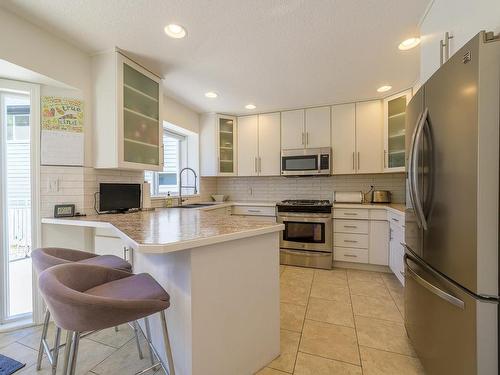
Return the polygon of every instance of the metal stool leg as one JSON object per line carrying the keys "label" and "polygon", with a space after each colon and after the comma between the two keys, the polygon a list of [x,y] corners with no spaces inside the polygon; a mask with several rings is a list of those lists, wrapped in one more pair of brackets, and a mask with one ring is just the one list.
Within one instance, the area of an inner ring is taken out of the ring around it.
{"label": "metal stool leg", "polygon": [[72,338],[73,332],[71,331],[67,331],[66,336],[66,340],[64,358],[63,375],[67,375],[68,369],[70,354],[72,345]]}
{"label": "metal stool leg", "polygon": [[154,365],[155,363],[155,357],[153,351],[151,347],[152,340],[150,328],[149,319],[150,318],[146,317],[144,318],[146,330],[146,338],[148,342],[148,349],[149,347],[151,365]]}
{"label": "metal stool leg", "polygon": [[159,313],[160,315],[163,333],[164,344],[167,358],[169,371],[168,374],[171,375],[175,375],[175,371],[174,366],[172,353],[170,343],[167,326],[166,319],[166,311],[163,311]]}
{"label": "metal stool leg", "polygon": [[56,331],[55,335],[54,346],[52,350],[52,364],[51,362],[52,368],[52,375],[56,375],[58,361],[60,341],[61,329],[62,328],[56,327]]}
{"label": "metal stool leg", "polygon": [[44,347],[43,343],[46,338],[50,319],[50,312],[47,307],[45,312],[44,321],[42,331],[39,348],[37,359],[37,365],[36,369],[39,370],[41,369],[41,364],[44,351]]}
{"label": "metal stool leg", "polygon": [[69,365],[69,375],[75,375],[76,369],[76,364],[78,355],[78,351],[80,338],[80,332],[73,332],[72,337],[72,343],[70,352]]}
{"label": "metal stool leg", "polygon": [[136,342],[139,358],[141,360],[144,358],[143,355],[141,348],[138,332],[139,331],[137,326],[139,322],[135,321],[132,323],[132,329],[133,327]]}

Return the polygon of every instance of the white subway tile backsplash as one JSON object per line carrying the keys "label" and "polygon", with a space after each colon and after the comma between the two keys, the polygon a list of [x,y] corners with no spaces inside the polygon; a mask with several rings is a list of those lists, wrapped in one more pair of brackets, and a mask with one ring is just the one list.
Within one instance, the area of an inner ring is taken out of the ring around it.
{"label": "white subway tile backsplash", "polygon": [[403,173],[395,174],[353,175],[322,177],[287,178],[283,177],[217,177],[216,193],[228,195],[231,200],[272,200],[279,201],[285,199],[332,199],[334,191],[368,191],[371,185],[380,190],[390,190],[392,194],[392,201],[396,203],[405,203],[405,177]]}

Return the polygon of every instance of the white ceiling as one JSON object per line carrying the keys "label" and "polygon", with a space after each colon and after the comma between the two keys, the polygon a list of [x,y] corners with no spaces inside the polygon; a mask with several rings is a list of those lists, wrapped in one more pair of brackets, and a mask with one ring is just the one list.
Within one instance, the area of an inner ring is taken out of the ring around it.
{"label": "white ceiling", "polygon": [[[381,97],[375,89],[384,84],[392,84],[394,92],[410,87],[418,77],[419,65],[419,48],[408,51],[399,51],[397,46],[403,39],[419,34],[417,25],[430,0],[104,0],[3,0],[1,5],[92,53],[110,49],[117,46],[129,52],[163,76],[166,94],[200,112],[249,113],[337,103]],[[177,40],[168,38],[162,30],[167,23],[177,23],[186,27],[188,34],[186,38]],[[205,91],[216,91],[220,96],[216,99],[204,98]],[[258,107],[253,111],[244,109],[244,104],[253,103]]]}

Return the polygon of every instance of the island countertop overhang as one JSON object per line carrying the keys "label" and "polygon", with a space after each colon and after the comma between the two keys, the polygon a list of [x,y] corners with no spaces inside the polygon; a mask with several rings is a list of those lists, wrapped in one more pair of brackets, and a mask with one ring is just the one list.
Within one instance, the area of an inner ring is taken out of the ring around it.
{"label": "island countertop overhang", "polygon": [[255,218],[229,216],[221,213],[194,209],[160,208],[153,211],[140,211],[135,213],[95,215],[71,218],[45,218],[41,220],[42,224],[48,224],[112,229],[124,242],[128,246],[139,252],[150,253],[166,253],[191,249],[203,246],[266,234],[284,230],[284,225]]}

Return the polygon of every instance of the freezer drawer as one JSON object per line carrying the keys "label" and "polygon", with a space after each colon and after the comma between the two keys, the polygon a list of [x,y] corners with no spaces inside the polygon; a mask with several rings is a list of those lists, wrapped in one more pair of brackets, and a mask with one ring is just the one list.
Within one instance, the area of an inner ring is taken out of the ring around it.
{"label": "freezer drawer", "polygon": [[498,304],[480,300],[435,272],[415,258],[406,254],[405,259],[405,323],[407,331],[415,350],[421,361],[428,375],[449,375],[498,374]]}

